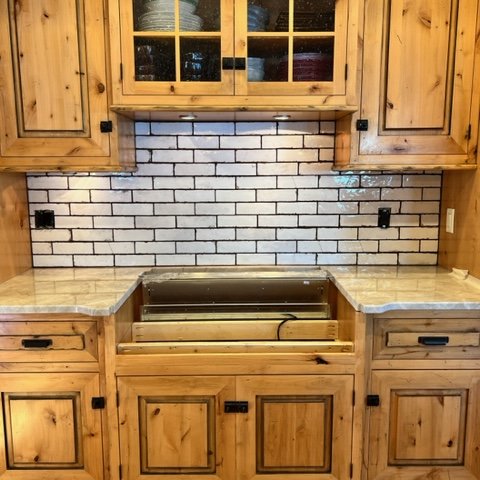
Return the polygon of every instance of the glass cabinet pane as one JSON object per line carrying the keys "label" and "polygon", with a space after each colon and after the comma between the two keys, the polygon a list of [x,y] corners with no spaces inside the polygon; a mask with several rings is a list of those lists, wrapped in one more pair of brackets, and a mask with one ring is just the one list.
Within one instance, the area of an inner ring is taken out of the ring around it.
{"label": "glass cabinet pane", "polygon": [[247,54],[248,82],[332,82],[334,70],[333,63],[335,43],[335,34],[336,0],[247,0],[248,9],[247,30]]}
{"label": "glass cabinet pane", "polygon": [[181,60],[180,77],[180,81],[220,81],[220,39],[216,38],[202,38],[188,37],[186,38],[181,38],[180,45],[180,56]]}
{"label": "glass cabinet pane", "polygon": [[175,81],[175,42],[174,38],[161,38],[135,37],[135,80],[140,81]]}

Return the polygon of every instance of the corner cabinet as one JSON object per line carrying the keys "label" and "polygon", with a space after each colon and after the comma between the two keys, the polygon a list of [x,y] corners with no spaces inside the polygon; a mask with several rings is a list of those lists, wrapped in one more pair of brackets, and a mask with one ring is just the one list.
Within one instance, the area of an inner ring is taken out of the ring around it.
{"label": "corner cabinet", "polygon": [[101,1],[77,0],[0,0],[0,170],[34,171],[51,170],[116,170],[134,167],[134,142],[132,122],[109,111],[110,96],[107,62],[107,42],[105,36],[105,4]]}
{"label": "corner cabinet", "polygon": [[363,49],[360,110],[354,115],[339,122],[337,126],[336,165],[337,169],[384,169],[475,168],[480,91],[479,4],[478,0],[366,0],[364,14]]}
{"label": "corner cabinet", "polygon": [[123,110],[197,109],[202,110],[276,110],[289,107],[295,110],[354,110],[356,106],[355,90],[356,57],[359,2],[354,0],[247,0],[112,0],[110,7],[114,109]]}
{"label": "corner cabinet", "polygon": [[345,479],[350,477],[353,408],[352,403],[353,375],[274,375],[240,376],[156,376],[122,377],[118,379],[119,403],[120,446],[123,478],[127,480],[140,479],[154,479],[203,478],[207,480],[256,479]]}

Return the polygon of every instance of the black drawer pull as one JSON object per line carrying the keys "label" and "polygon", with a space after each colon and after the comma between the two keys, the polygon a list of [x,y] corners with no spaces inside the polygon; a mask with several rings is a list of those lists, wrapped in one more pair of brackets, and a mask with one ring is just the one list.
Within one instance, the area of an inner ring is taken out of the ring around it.
{"label": "black drawer pull", "polygon": [[449,337],[447,336],[419,336],[418,339],[418,343],[427,346],[444,346],[448,344],[449,342]]}
{"label": "black drawer pull", "polygon": [[27,349],[45,349],[51,346],[52,346],[53,343],[51,339],[22,339],[22,346]]}

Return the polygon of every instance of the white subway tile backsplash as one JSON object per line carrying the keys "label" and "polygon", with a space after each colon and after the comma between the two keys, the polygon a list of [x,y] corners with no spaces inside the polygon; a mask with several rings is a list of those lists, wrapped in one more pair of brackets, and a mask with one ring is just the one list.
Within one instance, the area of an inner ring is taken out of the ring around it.
{"label": "white subway tile backsplash", "polygon": [[[60,174],[28,174],[28,185],[33,261],[35,266],[89,266],[274,265],[296,264],[301,265],[396,265],[435,264],[437,259],[441,177],[438,172],[398,173],[376,171],[339,173],[332,170],[335,122],[136,122],[137,168],[136,172]],[[55,211],[56,228],[49,230],[35,229],[34,210],[50,209]],[[391,228],[378,229],[378,210],[381,206],[391,208]]]}

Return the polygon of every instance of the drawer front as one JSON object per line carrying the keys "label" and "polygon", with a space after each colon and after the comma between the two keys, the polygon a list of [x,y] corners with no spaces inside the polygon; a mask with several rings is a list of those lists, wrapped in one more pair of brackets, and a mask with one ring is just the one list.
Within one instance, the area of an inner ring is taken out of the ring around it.
{"label": "drawer front", "polygon": [[438,319],[409,318],[405,319],[397,318],[395,319],[376,319],[374,324],[373,359],[467,359],[480,358],[480,320],[474,319]]}
{"label": "drawer front", "polygon": [[59,322],[0,322],[0,354],[3,362],[23,362],[44,361],[53,362],[57,361],[66,362],[98,362],[97,329],[95,322]]}

